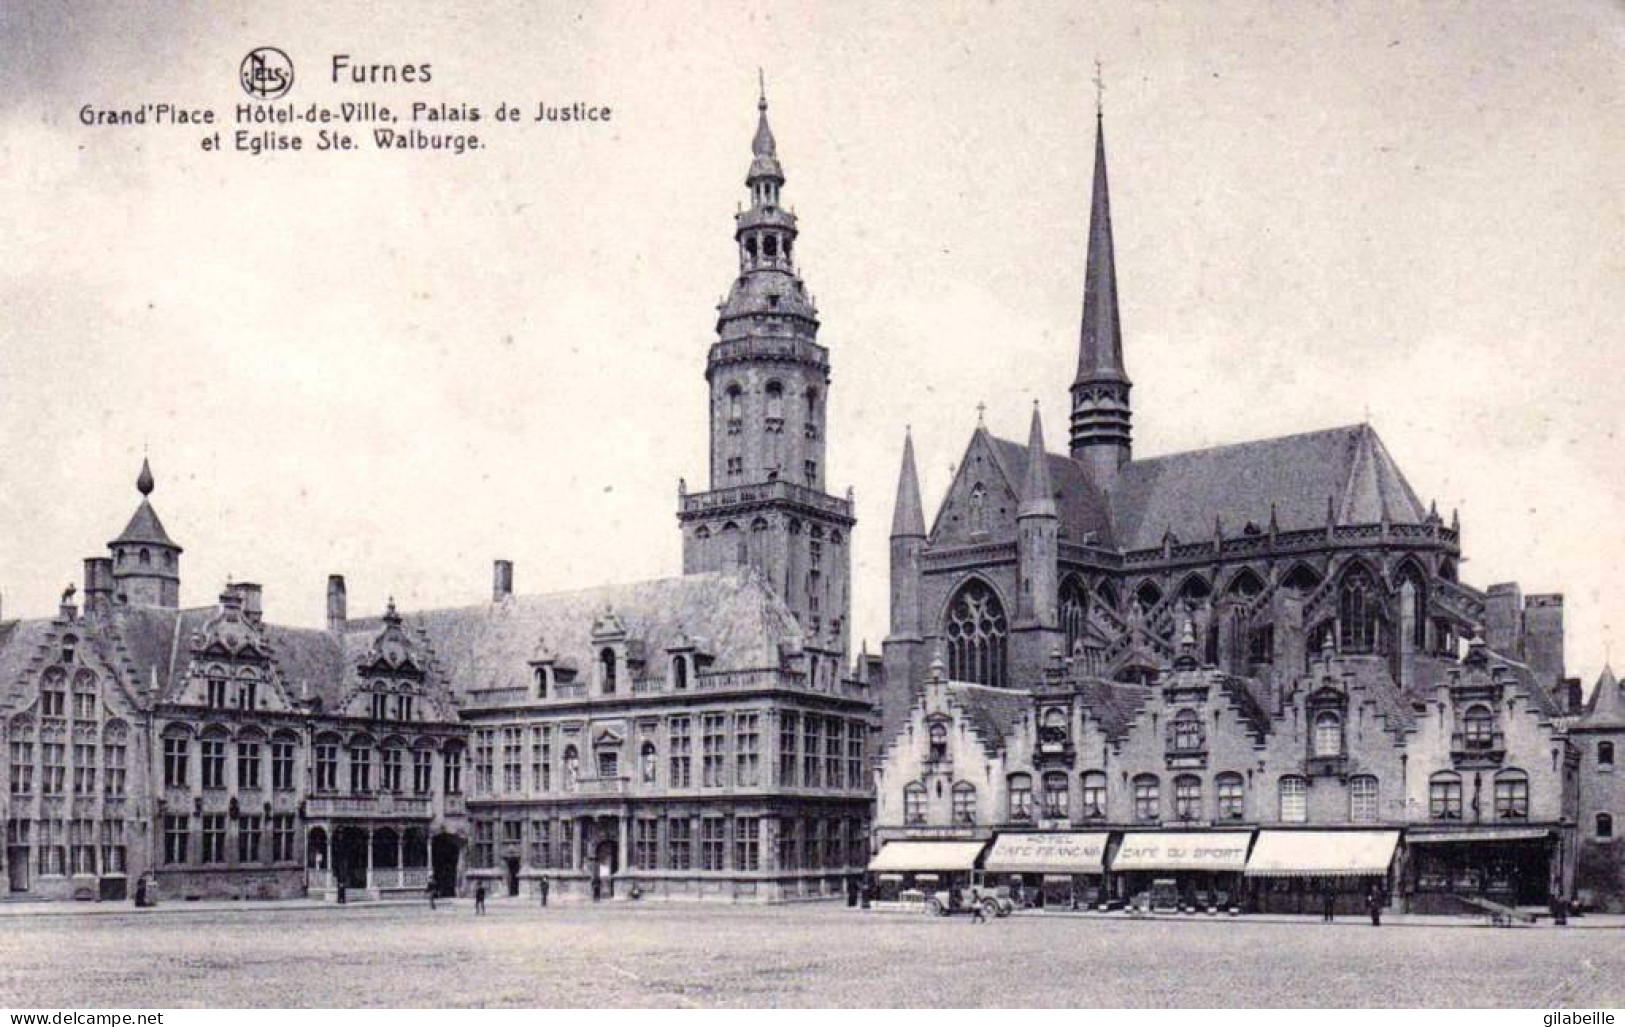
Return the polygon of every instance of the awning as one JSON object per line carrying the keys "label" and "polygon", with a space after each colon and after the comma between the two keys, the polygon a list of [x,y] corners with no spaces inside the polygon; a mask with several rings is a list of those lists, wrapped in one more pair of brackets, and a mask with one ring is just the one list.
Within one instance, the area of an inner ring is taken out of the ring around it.
{"label": "awning", "polygon": [[1108,837],[1107,833],[1006,833],[998,836],[987,858],[984,870],[1001,873],[1098,874],[1103,872],[1105,848]]}
{"label": "awning", "polygon": [[1261,832],[1245,870],[1247,877],[1329,877],[1382,876],[1387,874],[1398,839],[1398,831],[1266,831]]}
{"label": "awning", "polygon": [[870,863],[868,869],[875,872],[884,871],[970,871],[987,843],[982,841],[892,841],[886,843]]}
{"label": "awning", "polygon": [[1479,829],[1467,828],[1439,831],[1407,831],[1406,840],[1409,844],[1430,844],[1545,840],[1551,836],[1551,829],[1531,827],[1527,828],[1491,828]]}
{"label": "awning", "polygon": [[1242,871],[1246,864],[1252,832],[1218,832],[1210,833],[1176,832],[1165,833],[1137,832],[1126,834],[1112,862],[1112,871],[1160,871],[1165,870]]}

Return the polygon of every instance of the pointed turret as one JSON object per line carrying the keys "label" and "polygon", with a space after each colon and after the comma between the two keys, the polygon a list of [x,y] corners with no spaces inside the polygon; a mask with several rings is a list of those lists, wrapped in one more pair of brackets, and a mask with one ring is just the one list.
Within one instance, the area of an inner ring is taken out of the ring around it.
{"label": "pointed turret", "polygon": [[183,550],[169,536],[150,501],[156,483],[148,460],[144,458],[135,484],[142,500],[118,537],[108,543],[113,565],[112,574],[115,597],[130,604],[178,608],[179,557]]}
{"label": "pointed turret", "polygon": [[1625,727],[1625,695],[1621,694],[1619,682],[1610,665],[1606,664],[1587,703],[1584,716],[1580,723],[1588,727]]}
{"label": "pointed turret", "polygon": [[1058,643],[1049,633],[1057,624],[1059,566],[1057,560],[1059,520],[1043,437],[1040,412],[1035,402],[1029,435],[1026,469],[1017,514],[1017,547],[1018,569],[1021,585],[1017,600],[1017,631],[1030,630],[1040,632],[1026,643],[1035,672],[1042,669],[1038,662]]}
{"label": "pointed turret", "polygon": [[1118,468],[1131,458],[1131,434],[1130,383],[1124,362],[1119,318],[1110,206],[1102,119],[1098,110],[1091,212],[1077,375],[1072,385],[1071,455],[1091,467],[1097,485],[1110,488]]}
{"label": "pointed turret", "polygon": [[912,438],[910,429],[906,429],[902,461],[896,496],[891,533],[891,538],[924,538],[926,533]]}
{"label": "pointed turret", "polygon": [[1027,464],[1018,514],[1018,518],[1037,517],[1056,517],[1057,512],[1052,481],[1049,471],[1048,457],[1044,444],[1039,406],[1035,400],[1030,427]]}

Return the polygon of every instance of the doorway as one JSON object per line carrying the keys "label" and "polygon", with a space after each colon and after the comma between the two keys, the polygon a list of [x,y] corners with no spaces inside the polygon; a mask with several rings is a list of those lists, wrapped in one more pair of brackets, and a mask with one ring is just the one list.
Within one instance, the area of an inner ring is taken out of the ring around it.
{"label": "doorway", "polygon": [[8,847],[7,854],[8,868],[9,890],[13,892],[27,891],[29,887],[29,849],[25,846]]}
{"label": "doorway", "polygon": [[507,857],[505,860],[507,892],[508,897],[519,897],[520,883],[519,879],[520,861],[518,857]]}
{"label": "doorway", "polygon": [[348,889],[363,889],[367,888],[368,840],[364,831],[354,827],[341,827],[333,835],[333,862],[334,880]]}
{"label": "doorway", "polygon": [[437,895],[450,896],[457,894],[458,870],[460,846],[456,838],[451,835],[442,833],[434,837],[431,844],[431,867],[432,877]]}
{"label": "doorway", "polygon": [[618,842],[613,838],[600,840],[595,847],[592,870],[595,885],[594,890],[596,896],[607,899],[613,897],[614,876],[618,871]]}

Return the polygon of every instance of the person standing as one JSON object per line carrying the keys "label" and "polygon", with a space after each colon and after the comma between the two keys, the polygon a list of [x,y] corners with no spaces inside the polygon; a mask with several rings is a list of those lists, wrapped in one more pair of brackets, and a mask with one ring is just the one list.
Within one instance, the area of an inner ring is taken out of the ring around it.
{"label": "person standing", "polygon": [[1335,891],[1332,883],[1329,879],[1322,882],[1322,922],[1329,923],[1334,922],[1335,900]]}
{"label": "person standing", "polygon": [[432,912],[436,909],[437,890],[434,882],[431,878],[427,883],[425,887],[425,892]]}
{"label": "person standing", "polygon": [[540,905],[544,908],[548,905],[548,901],[550,884],[548,879],[545,876],[538,879],[538,889],[540,901]]}
{"label": "person standing", "polygon": [[475,911],[476,915],[484,915],[486,912],[485,904],[486,898],[486,888],[484,882],[482,881],[476,885],[475,894]]}
{"label": "person standing", "polygon": [[1371,886],[1367,896],[1367,904],[1370,917],[1373,926],[1380,926],[1383,903],[1383,896],[1381,890],[1375,886]]}

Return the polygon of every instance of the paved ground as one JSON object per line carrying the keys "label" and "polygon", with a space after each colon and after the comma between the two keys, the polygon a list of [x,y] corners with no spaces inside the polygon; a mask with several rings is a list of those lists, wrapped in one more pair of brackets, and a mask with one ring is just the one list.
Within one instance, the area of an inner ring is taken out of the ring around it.
{"label": "paved ground", "polygon": [[465,903],[430,912],[422,906],[200,910],[177,916],[147,913],[7,917],[0,924],[0,1006],[44,1009],[119,1006],[894,1006],[898,1005],[1003,1006],[1616,1006],[1625,1004],[1625,937],[1619,931],[1440,927],[1228,921],[1143,921],[1024,916],[975,925],[967,919],[862,913],[834,907],[741,908],[676,905],[535,908],[528,904],[493,903],[491,915],[477,919]]}

